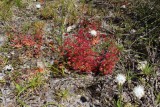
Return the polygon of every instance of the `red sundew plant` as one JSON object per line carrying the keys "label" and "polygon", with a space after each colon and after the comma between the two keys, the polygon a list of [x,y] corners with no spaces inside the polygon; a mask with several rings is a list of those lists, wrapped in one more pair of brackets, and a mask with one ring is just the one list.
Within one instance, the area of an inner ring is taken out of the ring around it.
{"label": "red sundew plant", "polygon": [[[72,69],[81,71],[82,72],[99,72],[104,74],[108,74],[112,72],[115,66],[119,59],[118,57],[119,53],[119,49],[118,48],[115,44],[113,38],[106,35],[100,33],[100,28],[98,28],[99,24],[98,24],[95,22],[83,21],[80,25],[78,30],[76,34],[67,34],[65,37],[63,46],[64,52],[63,52],[68,64]],[[94,30],[96,31],[94,37],[90,32],[90,31]]]}
{"label": "red sundew plant", "polygon": [[37,33],[34,35],[20,35],[22,34],[18,35],[14,35],[13,41],[12,39],[11,42],[11,46],[15,47],[16,48],[21,48],[26,47],[32,50],[33,51],[33,55],[38,56],[39,56],[41,51],[41,47],[43,44],[42,34],[41,33]]}
{"label": "red sundew plant", "polygon": [[20,48],[24,46],[26,46],[30,47],[35,45],[35,41],[34,43],[33,38],[30,37],[32,36],[26,36],[18,35],[16,36],[15,36],[13,40],[10,42],[12,42],[12,46],[17,47],[15,48]]}

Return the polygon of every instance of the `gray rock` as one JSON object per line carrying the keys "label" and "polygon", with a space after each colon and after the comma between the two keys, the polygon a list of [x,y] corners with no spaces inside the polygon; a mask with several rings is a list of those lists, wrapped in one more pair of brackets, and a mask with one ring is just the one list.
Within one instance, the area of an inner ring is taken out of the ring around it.
{"label": "gray rock", "polygon": [[5,36],[0,35],[0,46],[1,48],[2,44],[3,46],[6,41],[7,40]]}

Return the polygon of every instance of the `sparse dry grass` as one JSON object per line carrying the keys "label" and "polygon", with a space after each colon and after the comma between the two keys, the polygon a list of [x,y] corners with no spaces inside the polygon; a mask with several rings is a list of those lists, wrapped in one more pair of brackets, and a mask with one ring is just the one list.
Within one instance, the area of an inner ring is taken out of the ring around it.
{"label": "sparse dry grass", "polygon": [[[25,2],[25,7],[22,0],[1,0],[0,3],[0,27],[0,36],[6,36],[7,40],[0,48],[0,74],[5,73],[0,83],[1,92],[0,97],[0,104],[6,107],[8,102],[13,103],[13,106],[27,106],[30,104],[34,107],[34,103],[31,103],[33,97],[35,102],[38,98],[44,101],[40,106],[46,107],[49,105],[60,106],[65,104],[58,104],[63,101],[52,100],[57,97],[58,100],[62,100],[63,98],[68,100],[72,101],[71,97],[73,93],[71,95],[69,90],[73,88],[73,92],[78,90],[82,90],[83,94],[87,96],[88,104],[95,106],[96,104],[102,107],[106,106],[125,107],[135,107],[139,106],[152,107],[158,107],[160,104],[160,82],[159,80],[160,76],[159,72],[160,54],[160,41],[159,37],[160,19],[160,4],[159,0],[135,0],[137,1],[129,0],[90,0],[92,1],[82,0],[78,1],[74,0],[56,0],[54,1],[46,0],[40,9],[36,9],[35,5],[40,2],[32,2],[34,1]],[[82,19],[86,19],[90,20],[95,19],[102,23],[101,32],[104,32],[107,36],[111,35],[116,41],[116,45],[121,48],[120,60],[117,64],[115,69],[112,75],[107,75],[106,77],[98,75],[96,76],[91,75],[90,77],[81,74],[77,75],[74,70],[68,71],[65,60],[61,51],[63,48],[61,47],[64,41],[64,34],[67,33],[67,27],[73,25],[77,26],[67,34],[74,34],[80,26],[78,25]],[[34,39],[35,45],[31,47],[25,46],[18,48],[11,45],[13,41],[18,35],[27,35]],[[143,85],[145,89],[145,94],[141,99],[137,99],[132,92],[133,88],[138,85]],[[126,77],[125,83],[119,87],[115,81],[115,76],[120,73],[124,74]],[[86,82],[80,81],[75,78],[91,78],[92,82],[84,83]],[[11,64],[14,70],[8,71],[4,71],[4,66]],[[147,64],[138,69],[142,61],[147,61]],[[12,101],[4,102],[4,96],[14,100]],[[4,92],[6,86],[10,88],[6,88],[10,93],[9,95]],[[64,88],[55,92],[56,88],[61,86]],[[33,54],[37,51],[41,53],[38,55]],[[50,96],[53,90],[54,92],[55,96]],[[40,33],[41,39],[39,38],[35,39]],[[21,15],[17,16],[18,15],[14,12],[21,13]],[[52,79],[56,83],[51,84]],[[58,78],[61,81],[56,82]],[[48,94],[44,96],[42,93]],[[49,87],[53,87],[50,90]]]}

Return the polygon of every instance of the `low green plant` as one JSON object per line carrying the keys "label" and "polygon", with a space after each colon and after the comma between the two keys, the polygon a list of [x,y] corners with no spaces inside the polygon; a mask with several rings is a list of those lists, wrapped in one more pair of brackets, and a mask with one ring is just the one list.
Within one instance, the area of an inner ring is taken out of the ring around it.
{"label": "low green plant", "polygon": [[129,83],[133,77],[133,73],[132,75],[131,71],[128,71],[126,77],[126,79]]}
{"label": "low green plant", "polygon": [[33,89],[34,90],[39,87],[44,83],[42,76],[43,75],[39,73],[37,74],[29,80],[23,83],[19,83],[21,84],[14,82],[15,86],[15,89],[17,90],[15,90],[17,94],[17,98],[24,92],[28,90],[29,89]]}
{"label": "low green plant", "polygon": [[17,97],[19,97],[21,93],[22,93],[27,90],[28,86],[25,87],[17,83],[15,83],[16,93],[17,91]]}
{"label": "low green plant", "polygon": [[153,67],[150,65],[148,63],[142,71],[143,74],[148,75],[149,75],[153,74]]}
{"label": "low green plant", "polygon": [[75,0],[57,0],[59,1],[54,1],[52,4],[48,3],[47,2],[45,6],[40,12],[40,16],[45,19],[54,19],[54,22],[57,22],[54,24],[57,24],[61,26],[61,25],[66,24],[67,24],[67,20],[77,20],[78,15],[79,11],[78,13],[78,7],[76,7],[76,3],[77,4]]}
{"label": "low green plant", "polygon": [[31,27],[31,23],[27,22],[25,22],[24,24],[23,22],[22,31],[25,35],[29,30]]}
{"label": "low green plant", "polygon": [[23,5],[22,0],[16,0],[14,1],[16,6],[20,8],[24,6]]}
{"label": "low green plant", "polygon": [[16,98],[17,103],[18,103],[22,106],[29,107],[24,101],[19,98],[23,93],[28,91],[29,89],[34,90],[42,85],[44,81],[43,82],[42,74],[39,73],[37,74],[30,79],[30,80],[20,83],[16,83],[16,81],[13,81],[15,85],[15,92],[17,93]]}
{"label": "low green plant", "polygon": [[6,21],[11,19],[12,17],[13,12],[12,14],[12,8],[14,5],[18,7],[18,8],[22,7],[23,3],[22,4],[22,0],[1,0],[0,3],[0,20],[2,20]]}
{"label": "low green plant", "polygon": [[118,100],[116,101],[117,100],[114,101],[115,107],[124,107],[122,99],[123,86],[123,84],[118,84],[118,92],[119,92],[118,96]]}
{"label": "low green plant", "polygon": [[118,99],[115,103],[115,107],[124,107],[122,102],[121,99]]}
{"label": "low green plant", "polygon": [[50,66],[50,68],[52,72],[51,73],[53,77],[61,77],[65,76],[64,68],[65,69],[63,66],[62,68],[58,66],[60,65],[56,64],[53,64],[55,65]]}
{"label": "low green plant", "polygon": [[40,15],[43,19],[52,19],[54,16],[54,9],[53,4],[48,4],[41,10]]}
{"label": "low green plant", "polygon": [[66,89],[64,90],[60,90],[56,91],[55,96],[56,94],[56,99],[59,101],[63,99],[64,100],[65,98],[66,100],[69,95],[70,94],[68,90]]}
{"label": "low green plant", "polygon": [[30,81],[29,79],[28,86],[28,87],[34,89],[40,87],[43,83],[44,82],[42,76],[41,72],[40,74],[39,72],[38,75],[37,73],[35,77],[33,77]]}
{"label": "low green plant", "polygon": [[6,21],[10,19],[11,19],[12,15],[11,7],[13,6],[9,3],[8,4],[4,1],[0,1],[0,20],[2,20]]}

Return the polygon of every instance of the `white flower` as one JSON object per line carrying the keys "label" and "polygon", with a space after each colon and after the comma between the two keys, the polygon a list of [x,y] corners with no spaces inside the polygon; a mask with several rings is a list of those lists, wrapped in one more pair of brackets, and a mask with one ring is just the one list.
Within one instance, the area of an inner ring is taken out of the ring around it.
{"label": "white flower", "polygon": [[140,85],[138,86],[137,86],[133,89],[133,93],[136,94],[134,95],[140,99],[144,96],[145,92],[144,91],[144,87]]}
{"label": "white flower", "polygon": [[132,34],[133,34],[137,31],[134,29],[133,29],[129,32]]}
{"label": "white flower", "polygon": [[97,31],[93,30],[92,29],[89,33],[93,36],[96,36],[97,35]]}
{"label": "white flower", "polygon": [[70,27],[67,27],[67,32],[70,32],[72,30],[72,26],[68,26]]}
{"label": "white flower", "polygon": [[136,69],[140,70],[144,70],[145,69],[147,65],[147,61],[141,61],[140,63],[139,61],[138,68]]}
{"label": "white flower", "polygon": [[77,26],[73,25],[68,27],[67,28],[67,32],[72,32],[70,31],[76,27]]}
{"label": "white flower", "polygon": [[125,9],[126,7],[126,5],[122,5],[121,8]]}
{"label": "white flower", "polygon": [[6,65],[4,68],[5,71],[12,71],[13,69],[12,65]]}
{"label": "white flower", "polygon": [[9,52],[13,55],[16,53],[13,51]]}
{"label": "white flower", "polygon": [[41,7],[41,4],[37,4],[36,7],[38,9],[42,8]]}
{"label": "white flower", "polygon": [[122,74],[118,74],[116,78],[116,82],[117,81],[119,85],[123,85],[125,83],[126,79],[125,75]]}

